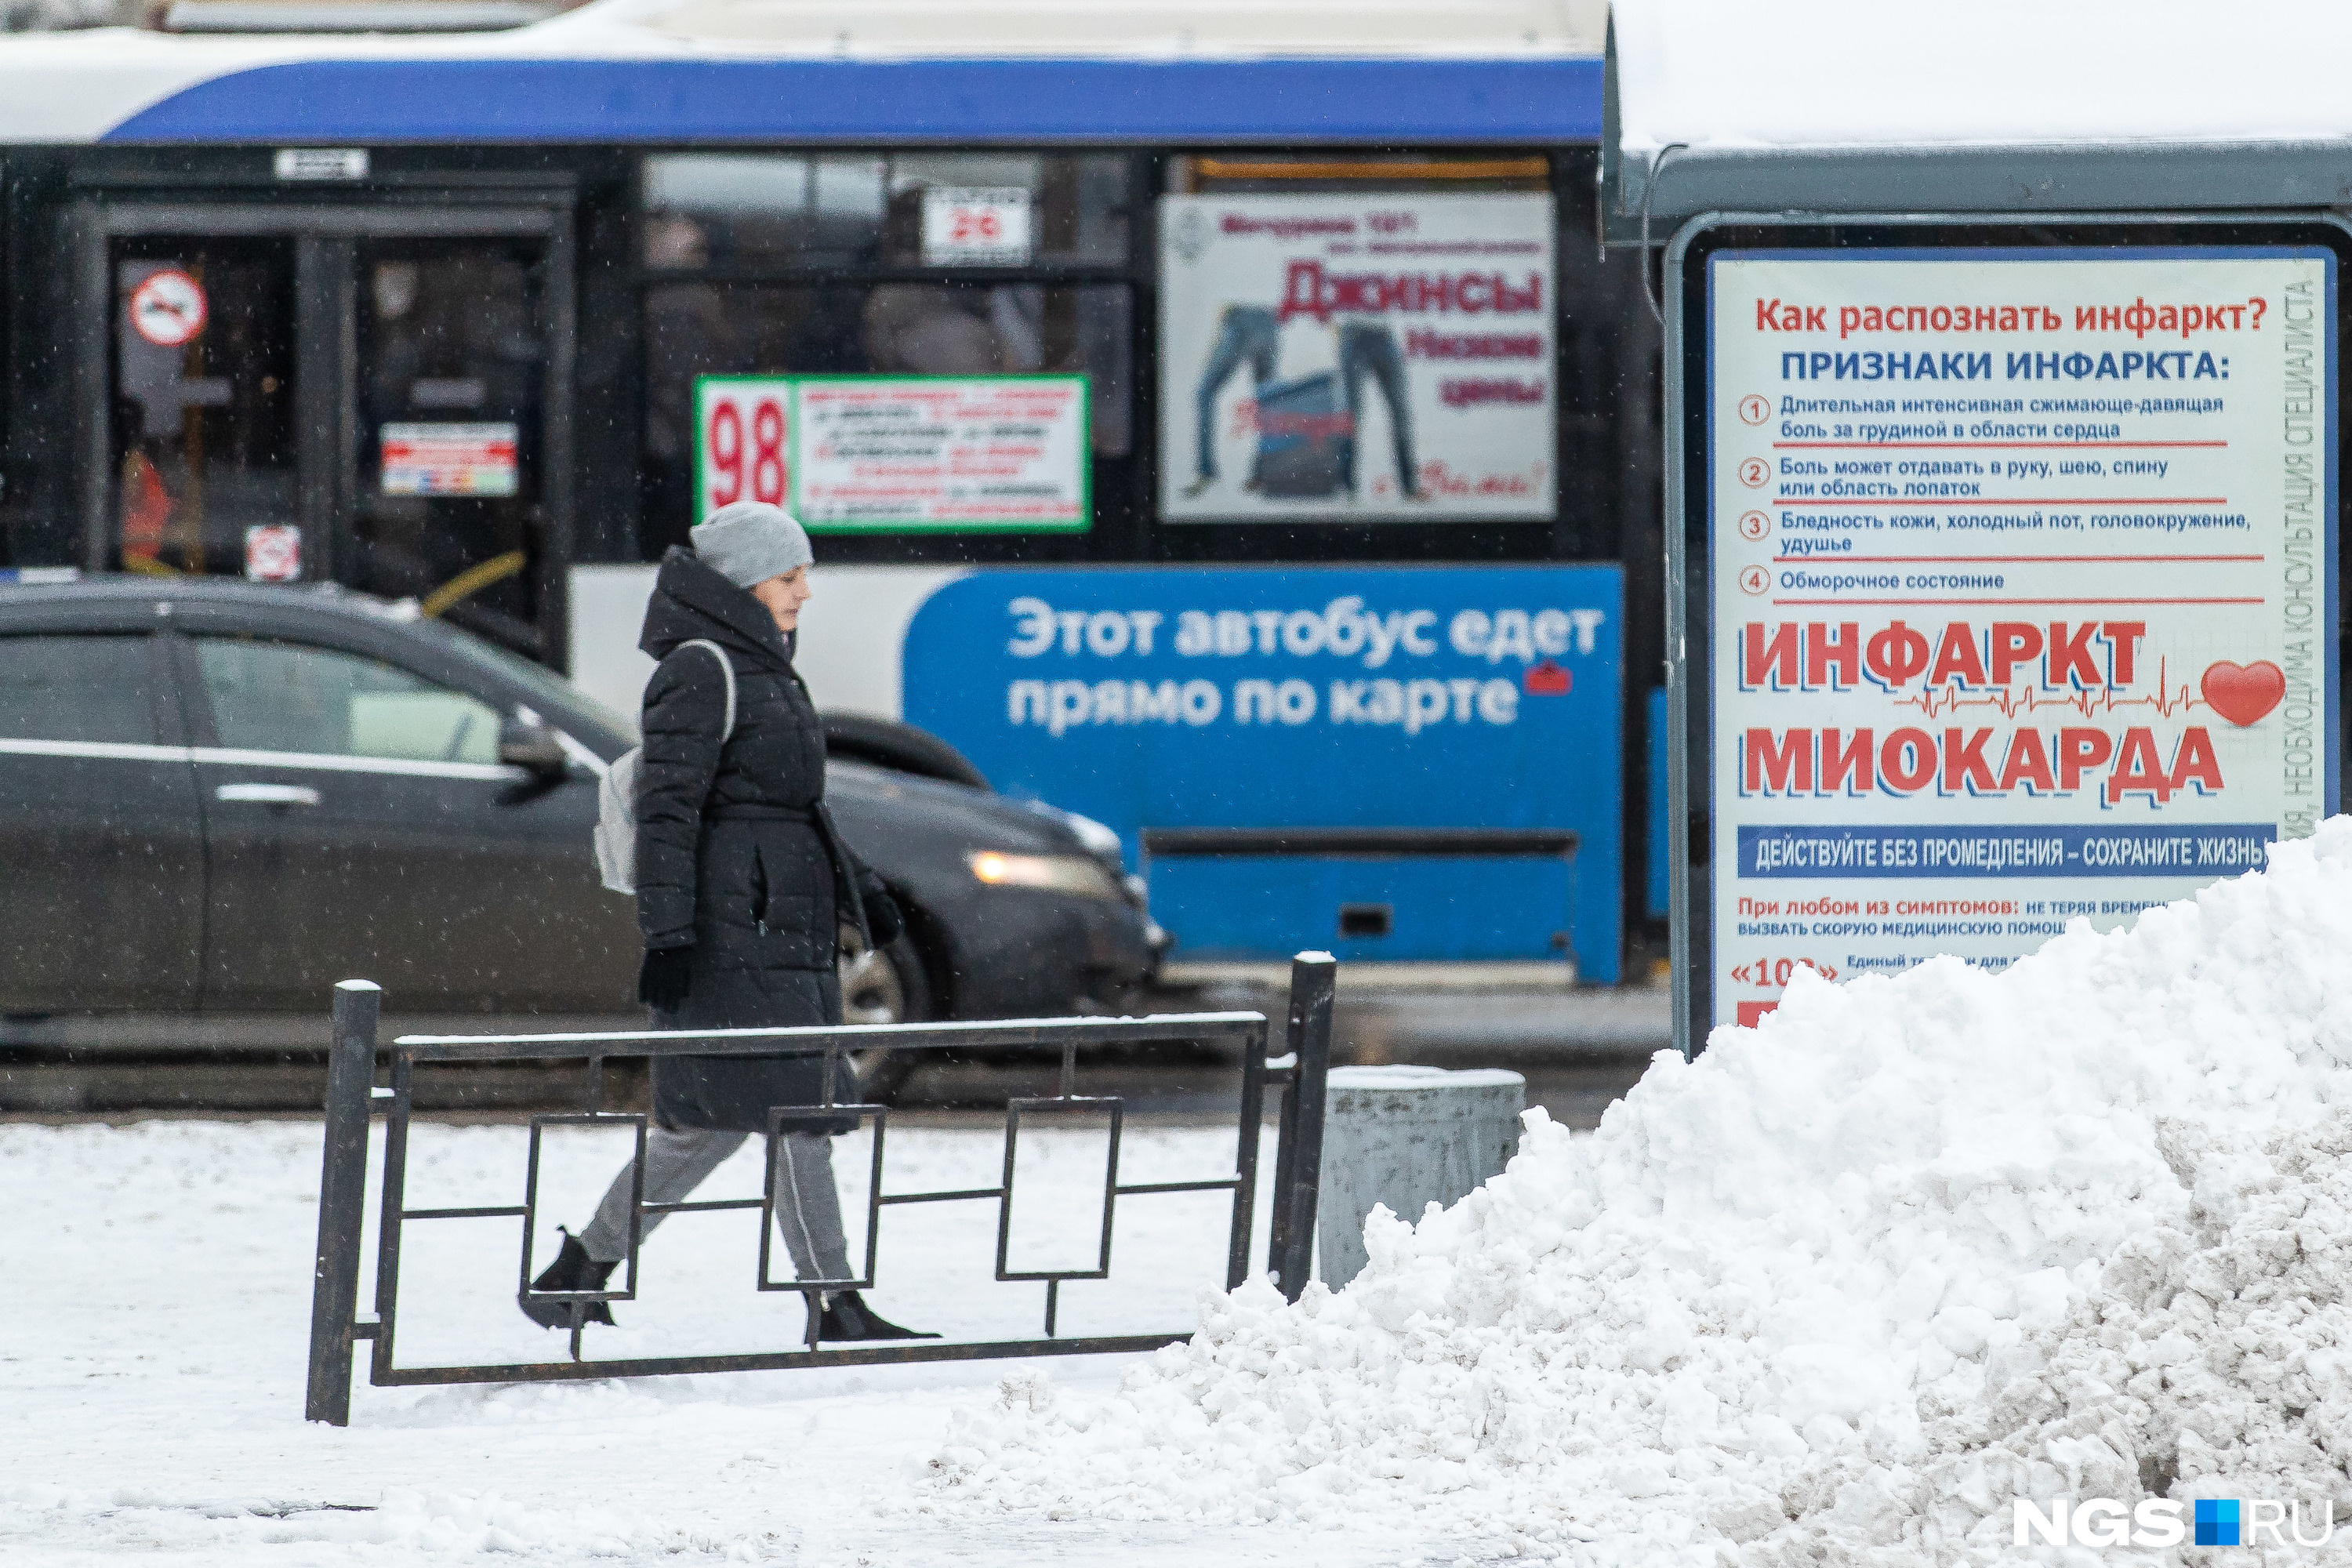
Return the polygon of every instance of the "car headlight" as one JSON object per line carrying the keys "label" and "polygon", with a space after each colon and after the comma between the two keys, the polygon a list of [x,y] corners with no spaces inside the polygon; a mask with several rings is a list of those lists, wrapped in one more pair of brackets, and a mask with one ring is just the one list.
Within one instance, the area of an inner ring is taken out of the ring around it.
{"label": "car headlight", "polygon": [[1123,897],[1121,888],[1101,864],[1087,857],[1020,854],[987,850],[970,854],[967,861],[976,879],[992,886],[1030,888],[1114,901]]}

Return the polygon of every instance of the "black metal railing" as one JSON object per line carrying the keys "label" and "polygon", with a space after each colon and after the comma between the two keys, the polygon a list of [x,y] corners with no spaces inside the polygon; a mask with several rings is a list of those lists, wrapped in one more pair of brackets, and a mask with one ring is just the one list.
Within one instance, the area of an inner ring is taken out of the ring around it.
{"label": "black metal railing", "polygon": [[[686,1032],[401,1037],[381,1050],[376,1040],[381,993],[372,982],[344,981],[334,991],[306,1411],[309,1419],[346,1426],[357,1341],[371,1341],[368,1378],[374,1386],[538,1381],[1150,1350],[1190,1338],[1183,1331],[1071,1338],[1055,1334],[1062,1285],[1108,1277],[1117,1201],[1182,1192],[1231,1191],[1226,1288],[1246,1279],[1255,1210],[1259,1138],[1268,1089],[1281,1090],[1267,1264],[1277,1286],[1295,1300],[1311,1268],[1336,965],[1327,954],[1303,954],[1293,963],[1285,1057],[1266,1058],[1267,1019],[1255,1012],[964,1023]],[[896,1341],[821,1348],[812,1323],[799,1349],[731,1354],[593,1359],[582,1352],[590,1306],[635,1298],[642,1223],[646,1214],[760,1209],[758,1289],[814,1293],[873,1288],[883,1210],[901,1205],[991,1200],[998,1204],[994,1279],[1044,1284],[1043,1338],[989,1342]],[[817,1105],[772,1107],[768,1113],[765,1185],[761,1197],[646,1205],[642,1186],[647,1117],[604,1108],[604,1064],[609,1058],[777,1054],[824,1054],[823,1095]],[[882,1159],[888,1109],[836,1096],[836,1085],[856,1081],[849,1054],[886,1048],[891,1051],[1058,1051],[1058,1093],[1007,1098],[1003,1178],[995,1187],[884,1193]],[[520,1221],[520,1289],[524,1295],[569,1309],[568,1360],[467,1365],[397,1365],[394,1352],[403,1228],[411,1222],[488,1218]],[[405,1203],[405,1170],[415,1075],[420,1066],[500,1059],[572,1059],[586,1064],[583,1110],[532,1117],[522,1204],[414,1209]],[[1181,1041],[1237,1047],[1242,1063],[1234,1174],[1198,1181],[1123,1184],[1118,1179],[1121,1100],[1075,1092],[1081,1049]],[[542,1131],[552,1124],[633,1129],[638,1177],[619,1289],[539,1292],[530,1288]],[[797,1129],[834,1129],[846,1119],[873,1124],[864,1255],[857,1279],[777,1280],[770,1276],[780,1137]],[[1016,1152],[1023,1120],[1076,1114],[1108,1122],[1099,1247],[1089,1268],[1024,1270],[1009,1268]],[[373,1320],[357,1318],[371,1120],[384,1116]],[[388,1088],[374,1087],[379,1054],[387,1058]]]}

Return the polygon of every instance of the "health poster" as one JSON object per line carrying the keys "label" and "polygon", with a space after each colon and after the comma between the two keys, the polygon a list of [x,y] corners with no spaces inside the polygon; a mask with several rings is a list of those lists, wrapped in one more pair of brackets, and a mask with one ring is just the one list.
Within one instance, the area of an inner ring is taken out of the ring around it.
{"label": "health poster", "polygon": [[2031,952],[2078,918],[2107,930],[2219,879],[2261,866],[2273,840],[2306,834],[2336,805],[2335,259],[2316,247],[2209,247],[2202,249],[1734,251],[1709,259],[1706,399],[1712,741],[1714,1022],[1750,1024],[1773,1006],[1797,967],[1841,981],[1948,954],[1994,966]]}

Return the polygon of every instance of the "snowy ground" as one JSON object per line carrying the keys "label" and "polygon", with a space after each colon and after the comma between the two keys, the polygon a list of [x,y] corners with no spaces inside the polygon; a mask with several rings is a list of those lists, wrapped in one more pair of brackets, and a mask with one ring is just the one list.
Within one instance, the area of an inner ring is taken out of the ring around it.
{"label": "snowy ground", "polygon": [[[1071,1288],[1066,1332],[1202,1328],[1191,1344],[1143,1358],[425,1392],[362,1390],[348,1432],[299,1420],[319,1130],[311,1123],[0,1126],[0,1565],[151,1559],[205,1564],[744,1559],[815,1564],[1479,1564],[1527,1557],[1591,1568],[2236,1568],[2257,1561],[2352,1568],[2352,1527],[2305,1554],[2281,1540],[2210,1554],[2149,1513],[2126,1550],[2019,1537],[2018,1503],[2097,1531],[2102,1510],[2242,1500],[2254,1520],[2352,1518],[2352,819],[2337,818],[2241,876],[2102,935],[2084,922],[1997,974],[1948,959],[1838,985],[1804,974],[1759,1027],[1719,1029],[1696,1063],[1662,1055],[1591,1135],[1532,1111],[1511,1168],[1440,1215],[1367,1226],[1370,1265],[1345,1289],[1286,1304],[1262,1280],[1219,1298],[1227,1205],[1213,1194],[1123,1203],[1111,1282]],[[649,1244],[644,1293],[592,1354],[649,1354],[790,1342],[793,1302],[752,1291],[750,1214],[682,1217]],[[551,1340],[515,1314],[512,1220],[418,1226],[403,1277],[402,1363],[549,1353]],[[876,1305],[899,1320],[972,1337],[1035,1333],[1042,1288],[989,1284],[993,1213],[982,1204],[889,1210]],[[1019,1266],[1090,1249],[1102,1175],[1100,1134],[1068,1126],[1024,1134],[1013,1247]],[[521,1128],[428,1126],[416,1135],[411,1205],[512,1204],[523,1184]],[[886,1191],[994,1185],[1002,1130],[937,1124],[892,1133]],[[1231,1171],[1230,1130],[1139,1123],[1119,1171],[1129,1183],[1210,1178]],[[547,1222],[585,1215],[622,1152],[610,1134],[563,1131],[543,1163]],[[730,1167],[716,1193],[752,1191],[757,1159]]]}
{"label": "snowy ground", "polygon": [[[497,1552],[497,1561],[774,1561],[805,1564],[1285,1563],[1335,1565],[1454,1559],[1444,1542],[1283,1527],[1198,1526],[925,1511],[915,1486],[959,1406],[989,1406],[1017,1363],[990,1363],[562,1384],[356,1390],[351,1427],[341,1432],[300,1419],[320,1131],[315,1121],[154,1121],[127,1126],[0,1124],[0,1560],[15,1565],[150,1560],[220,1565],[438,1562]],[[752,1291],[755,1213],[679,1216],[647,1245],[641,1300],[618,1306],[619,1329],[591,1331],[591,1355],[790,1347],[799,1299]],[[415,1224],[407,1234],[399,1350],[402,1363],[553,1357],[562,1342],[514,1311],[515,1221]],[[967,1339],[1036,1334],[1043,1287],[991,1282],[994,1206],[984,1203],[901,1207],[887,1213],[875,1305],[893,1318]],[[1112,1280],[1064,1289],[1064,1334],[1190,1329],[1201,1290],[1220,1283],[1229,1199],[1217,1193],[1129,1199],[1118,1207]],[[519,1127],[418,1124],[411,1146],[410,1206],[520,1203],[526,1133]],[[1015,1266],[1052,1254],[1051,1218],[1092,1240],[1102,1176],[1099,1134],[1024,1130],[1019,1188],[1040,1197],[1015,1214]],[[1003,1134],[981,1126],[895,1127],[887,1137],[886,1191],[994,1184]],[[1129,1183],[1230,1174],[1231,1129],[1129,1124],[1119,1174]],[[541,1185],[549,1219],[583,1223],[624,1147],[603,1131],[551,1130]],[[1054,1359],[1052,1379],[1071,1393],[1108,1393],[1135,1357]],[[758,1155],[747,1150],[698,1195],[754,1195]],[[842,1140],[836,1167],[855,1205],[867,1149],[861,1136]]]}

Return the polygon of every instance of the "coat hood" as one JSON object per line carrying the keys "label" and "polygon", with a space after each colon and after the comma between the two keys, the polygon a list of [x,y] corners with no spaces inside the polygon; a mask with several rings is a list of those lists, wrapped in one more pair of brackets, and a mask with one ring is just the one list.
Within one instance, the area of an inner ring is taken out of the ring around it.
{"label": "coat hood", "polygon": [[739,587],[689,550],[672,545],[661,562],[639,641],[640,648],[658,662],[683,642],[706,637],[738,654],[790,668],[793,642],[782,632],[768,611],[748,590]]}

